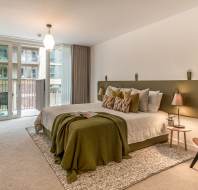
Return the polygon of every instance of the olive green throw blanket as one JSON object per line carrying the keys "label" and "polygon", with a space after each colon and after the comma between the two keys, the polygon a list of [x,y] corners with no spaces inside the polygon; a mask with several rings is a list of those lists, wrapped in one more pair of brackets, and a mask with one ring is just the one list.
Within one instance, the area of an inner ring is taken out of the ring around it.
{"label": "olive green throw blanket", "polygon": [[77,173],[79,173],[91,170],[95,170],[97,165],[102,165],[106,164],[111,161],[120,162],[124,158],[129,158],[128,153],[129,149],[127,141],[127,127],[126,122],[123,118],[110,114],[101,112],[96,115],[90,118],[86,118],[83,116],[77,116],[71,113],[65,113],[57,116],[53,124],[51,133],[52,139],[52,143],[51,152],[54,153],[56,159],[55,160],[57,164],[61,164],[62,168],[67,171],[67,180],[69,184],[77,179]]}

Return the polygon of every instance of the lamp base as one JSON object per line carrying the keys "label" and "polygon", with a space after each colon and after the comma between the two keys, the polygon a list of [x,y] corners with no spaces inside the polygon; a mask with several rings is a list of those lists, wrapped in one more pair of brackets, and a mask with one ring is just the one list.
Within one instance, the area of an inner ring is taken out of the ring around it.
{"label": "lamp base", "polygon": [[180,128],[181,129],[186,127],[182,125],[181,125],[174,125],[175,128]]}

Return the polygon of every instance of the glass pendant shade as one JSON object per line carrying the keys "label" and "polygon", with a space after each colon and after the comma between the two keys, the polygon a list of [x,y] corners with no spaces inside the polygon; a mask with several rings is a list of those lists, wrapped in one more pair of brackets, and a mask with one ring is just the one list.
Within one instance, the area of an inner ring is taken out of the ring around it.
{"label": "glass pendant shade", "polygon": [[46,49],[47,50],[52,50],[54,48],[55,42],[53,35],[52,35],[50,30],[51,30],[52,25],[50,24],[48,24],[46,25],[49,31],[48,30],[48,34],[45,35],[43,42],[44,46]]}
{"label": "glass pendant shade", "polygon": [[50,34],[46,34],[43,41],[44,47],[48,50],[52,50],[53,49],[55,44],[54,37]]}

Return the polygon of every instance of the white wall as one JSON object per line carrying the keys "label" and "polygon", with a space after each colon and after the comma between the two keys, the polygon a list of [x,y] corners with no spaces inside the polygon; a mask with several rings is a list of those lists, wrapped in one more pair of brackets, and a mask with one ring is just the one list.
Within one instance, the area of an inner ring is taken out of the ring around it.
{"label": "white wall", "polygon": [[[137,30],[133,31],[92,47],[91,52],[92,67],[91,70],[91,101],[93,102],[97,100],[97,80],[104,80],[105,75],[108,75],[108,80],[134,80],[134,73],[139,72],[139,80],[167,80],[171,79],[175,80],[186,79],[186,73],[188,69],[191,69],[193,73],[193,79],[198,79],[198,7],[169,18]],[[191,136],[198,136],[198,120],[188,119],[184,123],[189,123],[189,127],[193,129],[188,139],[189,143],[191,143]]]}

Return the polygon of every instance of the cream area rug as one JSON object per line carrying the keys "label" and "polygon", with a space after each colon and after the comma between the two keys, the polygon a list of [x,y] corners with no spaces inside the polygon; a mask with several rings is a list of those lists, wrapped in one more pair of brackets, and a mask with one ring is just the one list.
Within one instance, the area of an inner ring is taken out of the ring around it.
{"label": "cream area rug", "polygon": [[66,190],[102,190],[106,189],[111,190],[122,190],[147,178],[151,176],[167,169],[190,159],[194,156],[193,152],[186,151],[182,148],[170,148],[168,144],[160,144],[143,149],[130,153],[132,159],[125,159],[120,163],[111,162],[107,165],[103,166],[98,166],[96,171],[92,171],[78,175],[78,179],[71,184],[67,184],[66,177],[66,171],[63,170],[60,165],[55,164],[53,154],[50,153],[50,142],[46,136],[41,133],[36,135],[33,127],[28,127],[30,128],[26,128],[30,136],[42,153],[42,154],[56,175],[59,180]]}

